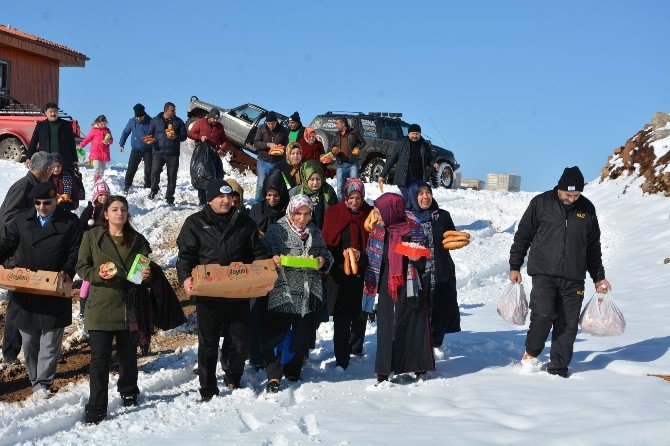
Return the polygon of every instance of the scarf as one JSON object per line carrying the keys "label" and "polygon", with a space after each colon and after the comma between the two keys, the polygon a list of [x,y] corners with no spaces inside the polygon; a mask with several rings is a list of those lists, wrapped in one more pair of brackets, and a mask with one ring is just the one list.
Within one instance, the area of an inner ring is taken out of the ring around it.
{"label": "scarf", "polygon": [[265,233],[270,225],[277,222],[280,218],[286,214],[286,210],[289,200],[288,191],[281,172],[275,170],[265,178],[263,188],[264,196],[271,189],[277,191],[280,197],[279,203],[275,206],[270,206],[265,199],[259,203],[255,205],[260,207],[260,214],[261,220],[256,222],[261,232]]}
{"label": "scarf", "polygon": [[312,212],[314,208],[312,201],[309,197],[299,194],[291,198],[289,202],[287,207],[286,212],[287,221],[291,230],[297,234],[302,241],[308,238],[309,234],[306,227],[302,228],[298,227],[293,221],[294,214],[299,208],[304,206],[308,207]]}
{"label": "scarf", "polygon": [[[316,196],[315,200],[319,201],[319,196],[323,196],[324,202],[330,202],[332,198],[331,188],[327,187],[323,171],[319,163],[314,160],[307,160],[300,167],[300,171],[301,185],[299,193],[311,197]],[[308,184],[308,179],[315,173],[319,174],[322,180],[320,189],[316,190],[311,189]]]}
{"label": "scarf", "polygon": [[436,201],[433,199],[428,209],[422,209],[418,202],[418,194],[422,188],[427,188],[432,195],[433,191],[429,183],[419,180],[411,183],[408,188],[409,206],[409,210],[414,216],[416,221],[420,223],[428,222],[432,220],[432,215],[439,207]]}
{"label": "scarf", "polygon": [[351,247],[357,250],[362,251],[366,247],[369,238],[369,234],[363,227],[364,223],[372,209],[370,205],[364,202],[358,211],[353,211],[346,206],[346,201],[342,201],[330,208],[327,212],[322,233],[324,237],[326,244],[331,247],[337,247],[341,241],[341,237],[344,230],[348,227],[350,231]]}
{"label": "scarf", "polygon": [[[381,267],[386,231],[385,227],[380,224],[375,224],[370,235],[367,249],[368,265],[365,275],[362,306],[362,310],[369,313],[373,312],[375,297],[378,293]],[[406,276],[407,298],[417,297],[419,293],[420,282],[418,272],[412,262],[408,262]],[[423,238],[423,233],[420,226],[415,224],[410,224],[410,228],[411,240],[418,243]],[[394,301],[397,301],[398,297],[396,288]],[[412,299],[411,303],[416,304],[416,299]],[[392,292],[391,297],[394,297]]]}
{"label": "scarf", "polygon": [[361,207],[356,211],[348,207],[347,200],[353,192],[359,192],[364,199],[365,193],[364,186],[361,180],[354,178],[350,178],[346,181],[345,188],[345,199],[340,202],[328,210],[328,218],[324,218],[324,226],[322,232],[327,245],[333,247],[337,247],[341,240],[341,234],[348,225],[350,231],[351,247],[357,250],[362,251],[368,243],[369,235],[364,229],[363,225],[372,209],[372,207],[363,200]]}
{"label": "scarf", "polygon": [[[407,213],[407,217],[421,226],[424,236],[422,241],[418,242],[430,249],[431,257],[425,259],[425,267],[423,277],[429,279],[431,286],[429,300],[429,310],[432,311],[435,294],[435,285],[436,281],[435,272],[435,256],[436,258],[434,238],[433,226],[437,221],[439,217],[439,212],[435,210],[431,212],[428,220],[422,221],[416,216],[414,212],[408,211]],[[433,205],[435,202],[433,199]]]}
{"label": "scarf", "polygon": [[301,183],[300,176],[300,170],[302,163],[302,159],[297,165],[291,164],[290,157],[291,153],[296,147],[302,149],[302,148],[298,142],[292,141],[294,142],[289,143],[286,149],[285,154],[286,162],[290,169],[289,176],[294,178],[296,183],[297,184]]}

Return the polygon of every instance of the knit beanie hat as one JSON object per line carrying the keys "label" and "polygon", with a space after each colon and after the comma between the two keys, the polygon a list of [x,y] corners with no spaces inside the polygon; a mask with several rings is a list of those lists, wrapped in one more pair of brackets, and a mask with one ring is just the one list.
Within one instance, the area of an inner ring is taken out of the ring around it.
{"label": "knit beanie hat", "polygon": [[289,121],[298,122],[300,123],[301,121],[299,113],[296,111],[290,116]]}
{"label": "knit beanie hat", "polygon": [[267,115],[265,121],[266,122],[277,122],[277,115],[274,111],[270,111]]}
{"label": "knit beanie hat", "polygon": [[133,109],[135,117],[141,117],[145,115],[146,114],[145,109],[145,108],[140,102],[133,107]]}
{"label": "knit beanie hat", "polygon": [[232,195],[234,191],[230,184],[222,179],[216,178],[209,181],[207,185],[206,192],[206,200],[208,203],[220,195]]}
{"label": "knit beanie hat", "polygon": [[106,182],[102,180],[101,180],[94,182],[94,187],[93,191],[92,198],[94,205],[95,205],[97,198],[100,195],[110,195],[110,190]]}
{"label": "knit beanie hat", "polygon": [[583,175],[580,170],[576,165],[572,167],[566,167],[562,175],[559,180],[558,185],[558,189],[564,191],[583,191],[584,187],[584,179]]}
{"label": "knit beanie hat", "polygon": [[408,133],[415,132],[421,133],[421,127],[417,124],[411,124],[408,129]]}

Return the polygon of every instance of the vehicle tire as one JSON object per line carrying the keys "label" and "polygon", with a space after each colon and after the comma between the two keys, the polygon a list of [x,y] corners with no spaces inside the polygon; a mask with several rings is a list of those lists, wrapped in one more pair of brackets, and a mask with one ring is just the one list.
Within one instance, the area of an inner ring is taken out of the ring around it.
{"label": "vehicle tire", "polygon": [[376,157],[367,162],[367,163],[363,169],[361,175],[362,181],[370,183],[377,183],[379,176],[384,168],[385,164],[385,159],[378,157]]}
{"label": "vehicle tire", "polygon": [[317,140],[319,140],[323,145],[325,154],[326,153],[328,153],[330,149],[330,144],[331,142],[330,137],[325,131],[321,130],[316,130],[316,134]]}
{"label": "vehicle tire", "polygon": [[438,170],[434,174],[431,182],[433,187],[443,187],[449,189],[453,185],[454,174],[453,169],[449,163],[445,161],[441,161],[438,166]]}
{"label": "vehicle tire", "polygon": [[22,152],[26,149],[25,148],[19,139],[15,137],[8,137],[0,141],[0,159],[12,161],[20,161]]}

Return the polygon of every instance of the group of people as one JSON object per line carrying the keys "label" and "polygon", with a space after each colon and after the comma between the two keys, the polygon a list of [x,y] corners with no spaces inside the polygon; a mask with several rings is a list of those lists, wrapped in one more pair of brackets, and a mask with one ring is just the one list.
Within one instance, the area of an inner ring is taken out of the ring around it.
{"label": "group of people", "polygon": [[[363,182],[346,172],[337,184],[341,196],[327,183],[322,164],[316,159],[303,160],[299,138],[315,141],[309,129],[282,132],[270,114],[256,147],[269,151],[273,144],[287,144],[280,160],[259,160],[259,199],[247,210],[240,187],[219,177],[209,180],[201,197],[205,205],[184,221],[176,242],[178,250],[177,274],[180,285],[196,302],[198,333],[198,371],[201,400],[207,402],[219,393],[215,367],[220,359],[227,389],[241,388],[246,360],[257,370],[266,369],[268,393],[280,391],[282,379],[300,381],[303,362],[315,344],[318,325],[333,316],[335,364],[345,370],[353,356],[362,356],[367,321],[374,316],[377,326],[375,373],[379,383],[396,374],[413,373],[418,378],[435,369],[435,355],[447,334],[461,331],[454,262],[442,240],[444,232],[456,229],[448,210],[441,209],[425,176],[431,162],[420,137],[420,128],[410,128],[410,137],[394,157],[404,175],[401,195],[386,192],[368,205]],[[144,268],[140,285],[125,279],[136,255],[150,255],[150,243],[132,227],[125,197],[111,194],[103,179],[96,181],[92,199],[79,218],[74,213],[77,195],[60,201],[59,183],[72,192],[74,182],[60,175],[74,163],[62,139],[55,147],[47,144],[60,134],[48,132],[30,158],[30,173],[11,187],[0,210],[0,260],[4,266],[61,272],[67,281],[76,274],[83,280],[80,305],[91,347],[90,396],[85,411],[85,421],[96,424],[106,417],[108,380],[112,346],[115,339],[119,366],[118,388],[125,406],[137,404],[137,349],[145,345],[151,323],[163,329],[185,322],[176,295],[157,264]],[[593,204],[581,195],[585,182],[578,167],[566,168],[556,188],[534,198],[520,221],[510,255],[510,281],[521,282],[521,266],[530,247],[528,272],[533,278],[531,322],[523,361],[538,361],[549,331],[553,329],[551,355],[547,371],[567,378],[584,290],[584,276],[588,270],[600,293],[610,289],[601,260],[599,225]],[[55,376],[64,329],[71,324],[71,301],[18,292],[11,294],[3,339],[3,358],[14,361],[22,344],[26,367],[34,391],[48,395]],[[207,264],[247,263],[272,258],[279,276],[270,294],[245,300],[198,295],[190,277],[195,266]],[[188,136],[213,144],[213,150],[226,150],[214,111],[203,122],[195,124]],[[155,139],[181,139],[182,130],[174,118],[174,106],[167,104],[164,112],[148,124],[150,131],[175,132]],[[341,158],[345,171],[362,144],[344,128],[338,145],[349,158]],[[429,249],[429,255],[413,258],[398,253],[399,244],[415,243]],[[283,267],[281,256],[313,257],[314,268]],[[152,151],[153,166],[178,162],[178,155]],[[135,119],[128,123],[126,138],[148,118],[138,106]]]}

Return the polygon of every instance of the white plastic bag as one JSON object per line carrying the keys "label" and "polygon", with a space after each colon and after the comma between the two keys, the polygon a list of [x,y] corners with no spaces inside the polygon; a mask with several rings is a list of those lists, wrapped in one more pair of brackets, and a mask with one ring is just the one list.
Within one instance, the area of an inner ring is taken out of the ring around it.
{"label": "white plastic bag", "polygon": [[623,315],[614,302],[611,296],[611,291],[607,294],[594,294],[582,311],[579,322],[581,329],[585,332],[594,336],[614,336],[624,334],[626,323]]}
{"label": "white plastic bag", "polygon": [[528,302],[522,284],[510,284],[502,297],[498,303],[497,310],[498,314],[507,322],[511,324],[523,326],[526,322],[526,318],[529,310]]}

